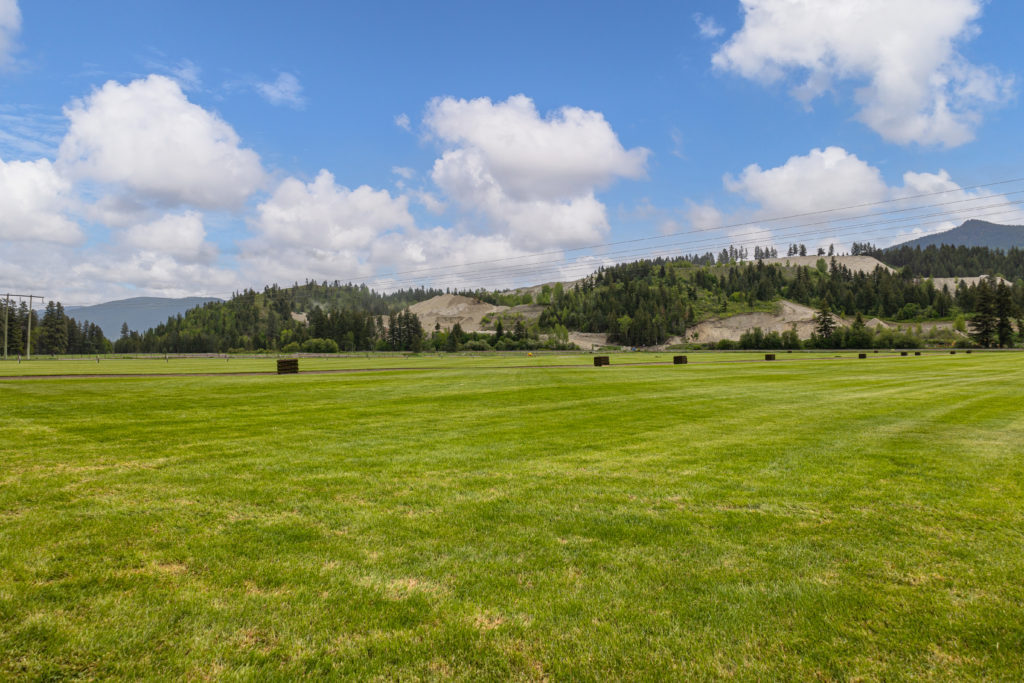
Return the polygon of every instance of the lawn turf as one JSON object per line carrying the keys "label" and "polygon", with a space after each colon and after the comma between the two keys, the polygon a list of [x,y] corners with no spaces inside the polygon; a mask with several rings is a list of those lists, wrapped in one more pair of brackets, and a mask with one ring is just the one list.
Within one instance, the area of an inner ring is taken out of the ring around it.
{"label": "lawn turf", "polygon": [[718,363],[604,368],[474,367],[335,375],[0,381],[0,678],[242,678],[657,680],[731,678],[739,680],[909,680],[1020,679],[1024,663],[1024,354],[961,354],[795,363]]}

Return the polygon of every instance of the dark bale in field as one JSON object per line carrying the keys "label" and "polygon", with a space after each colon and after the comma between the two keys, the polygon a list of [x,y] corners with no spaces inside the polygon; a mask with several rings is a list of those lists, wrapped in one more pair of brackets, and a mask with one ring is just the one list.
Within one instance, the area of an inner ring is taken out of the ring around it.
{"label": "dark bale in field", "polygon": [[298,374],[298,358],[293,358],[291,359],[277,359],[277,374]]}
{"label": "dark bale in field", "polygon": [[775,359],[775,354],[765,354],[765,360],[768,361],[774,361]]}
{"label": "dark bale in field", "polygon": [[683,355],[678,355],[673,357],[673,363],[677,365],[682,364],[687,364],[688,360],[687,361],[687,356]]}

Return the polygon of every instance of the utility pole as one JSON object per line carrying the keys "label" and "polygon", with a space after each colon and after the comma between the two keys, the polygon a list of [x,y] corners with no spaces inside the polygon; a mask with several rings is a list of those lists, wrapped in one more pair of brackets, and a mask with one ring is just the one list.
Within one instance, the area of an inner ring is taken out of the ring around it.
{"label": "utility pole", "polygon": [[32,307],[32,303],[33,295],[29,295],[28,315],[27,328],[28,326],[27,337],[27,346],[26,361],[31,360],[31,326],[33,310]]}
{"label": "utility pole", "polygon": [[33,295],[15,294],[7,293],[5,297],[4,318],[5,316],[4,333],[4,344],[3,357],[6,361],[8,357],[8,331],[10,318],[9,314],[11,305],[11,298],[22,299],[28,298],[28,319],[27,324],[28,328],[27,333],[28,334],[26,360],[30,360],[31,356],[31,324],[33,311],[32,306],[32,299],[38,299],[42,300],[46,298],[41,295]]}
{"label": "utility pole", "polygon": [[5,315],[4,328],[4,353],[3,358],[7,361],[8,355],[8,326],[10,303],[10,293],[6,295],[4,311]]}

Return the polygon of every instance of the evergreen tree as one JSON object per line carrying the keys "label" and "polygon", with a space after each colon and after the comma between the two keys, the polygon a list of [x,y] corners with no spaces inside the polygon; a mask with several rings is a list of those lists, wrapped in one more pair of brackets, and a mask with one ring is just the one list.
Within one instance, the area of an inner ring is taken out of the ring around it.
{"label": "evergreen tree", "polygon": [[816,314],[814,318],[815,326],[815,332],[824,342],[830,342],[836,330],[836,323],[833,316],[831,303],[827,297],[822,303],[821,307]]}
{"label": "evergreen tree", "polygon": [[866,327],[862,315],[858,312],[847,337],[847,346],[851,348],[870,348],[872,340],[872,331]]}
{"label": "evergreen tree", "polygon": [[997,324],[997,318],[995,312],[995,297],[987,279],[982,279],[975,288],[974,314],[969,323],[970,335],[980,347],[989,347],[996,340]]}
{"label": "evergreen tree", "polygon": [[994,305],[994,311],[996,318],[996,335],[999,347],[1013,347],[1013,328],[1012,324],[1014,309],[1011,290],[1004,282],[1000,281],[996,289]]}

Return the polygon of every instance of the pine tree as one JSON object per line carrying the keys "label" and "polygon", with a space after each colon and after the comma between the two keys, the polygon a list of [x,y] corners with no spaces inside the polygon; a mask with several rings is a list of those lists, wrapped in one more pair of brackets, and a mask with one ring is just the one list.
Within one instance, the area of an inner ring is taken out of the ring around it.
{"label": "pine tree", "polygon": [[975,313],[969,323],[970,335],[978,345],[984,348],[991,346],[996,339],[997,325],[997,319],[995,313],[995,301],[994,294],[987,279],[982,279],[974,289],[975,298],[974,305]]}
{"label": "pine tree", "polygon": [[827,341],[831,340],[836,328],[836,323],[833,317],[832,308],[830,300],[826,297],[814,318],[815,326],[815,332],[822,340]]}
{"label": "pine tree", "polygon": [[1013,347],[1013,329],[1012,322],[1014,309],[1011,291],[1004,282],[1000,281],[996,289],[994,307],[994,312],[997,319],[996,324],[996,335],[999,347]]}

